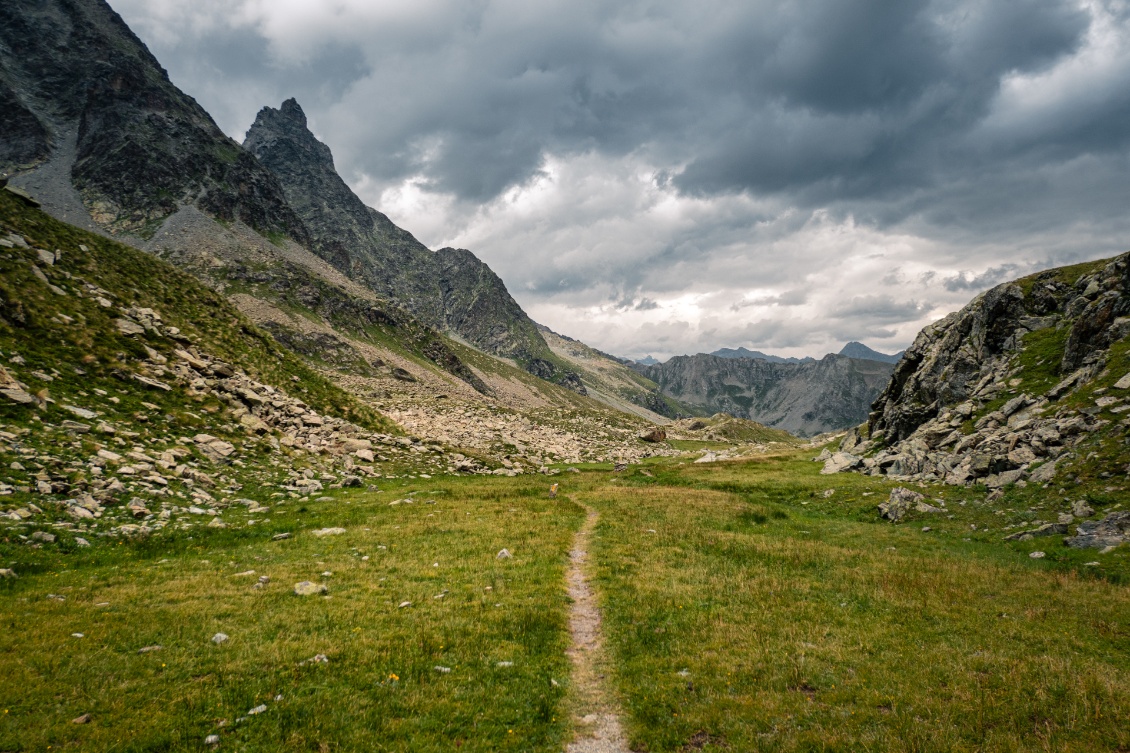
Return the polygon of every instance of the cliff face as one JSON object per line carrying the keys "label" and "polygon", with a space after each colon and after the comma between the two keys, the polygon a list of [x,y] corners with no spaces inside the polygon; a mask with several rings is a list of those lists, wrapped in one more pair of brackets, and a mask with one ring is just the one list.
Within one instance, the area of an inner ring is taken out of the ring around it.
{"label": "cliff face", "polygon": [[278,108],[262,108],[243,145],[276,175],[288,200],[309,231],[312,250],[346,275],[403,306],[428,325],[453,332],[489,353],[515,359],[531,373],[584,393],[584,389],[576,375],[555,362],[536,327],[489,267],[467,250],[446,248],[434,253],[380,212],[365,206],[338,175],[329,148],[310,133],[303,110],[293,98]]}
{"label": "cliff face", "polygon": [[1126,460],[1122,448],[1128,423],[1123,415],[1130,390],[1130,342],[1130,253],[1114,259],[1051,270],[993,288],[980,295],[961,310],[924,329],[896,367],[889,383],[876,401],[866,427],[851,433],[840,448],[852,457],[841,457],[834,465],[862,467],[871,473],[960,484],[984,483],[993,488],[1026,481],[1048,482],[1061,468],[1085,455],[1090,463],[1121,469]]}
{"label": "cliff face", "polygon": [[1075,382],[1085,383],[1100,369],[1110,344],[1125,334],[1125,324],[1115,321],[1130,314],[1130,299],[1125,297],[1128,283],[1127,254],[1106,263],[1083,265],[1047,271],[1016,282],[1002,284],[980,295],[961,310],[924,329],[896,368],[890,383],[877,400],[868,424],[872,435],[883,434],[890,445],[912,436],[918,428],[949,408],[973,399],[980,404],[991,400],[1007,389],[1006,379],[1020,374],[1011,361],[1027,347],[1026,338],[1033,333],[1058,333],[1063,343],[1040,364],[1059,377],[1079,372]]}
{"label": "cliff face", "polygon": [[728,358],[699,354],[673,358],[662,364],[638,368],[640,372],[658,384],[662,392],[684,403],[712,412],[725,412],[802,436],[808,436],[855,425],[866,416],[871,403],[890,377],[892,366],[881,362],[860,360],[833,355],[808,363],[775,363],[758,359]]}
{"label": "cliff face", "polygon": [[239,219],[261,232],[285,235],[306,243],[305,229],[286,201],[274,176],[219,129],[208,114],[190,97],[177,90],[152,54],[105,2],[73,0],[8,0],[0,5],[0,108],[5,127],[4,147],[0,151],[0,170],[11,171],[47,159],[50,149],[73,141],[73,162],[69,167],[70,177],[90,215],[105,228],[147,237],[182,204],[190,204],[221,220]]}

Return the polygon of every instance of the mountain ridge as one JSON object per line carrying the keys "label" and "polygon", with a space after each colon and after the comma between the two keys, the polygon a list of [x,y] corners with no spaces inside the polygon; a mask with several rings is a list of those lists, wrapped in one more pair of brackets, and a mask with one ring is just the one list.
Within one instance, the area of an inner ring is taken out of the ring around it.
{"label": "mountain ridge", "polygon": [[706,354],[678,356],[653,366],[635,366],[636,370],[656,383],[663,394],[708,413],[724,412],[802,436],[808,436],[851,427],[867,416],[872,402],[886,384],[893,368],[890,364],[854,359],[832,354],[811,363],[775,363],[757,359],[723,358]]}
{"label": "mountain ridge", "polygon": [[[318,224],[312,212],[301,218],[277,173],[239,144],[226,136],[198,103],[171,83],[165,70],[115,11],[102,1],[50,0],[40,3],[15,0],[0,7],[0,102],[4,107],[5,148],[0,149],[0,172],[15,172],[11,182],[42,199],[45,208],[59,218],[177,260],[214,287],[229,289],[244,283],[224,277],[228,271],[243,277],[248,258],[265,258],[264,245],[239,229],[246,226],[288,254],[287,243],[319,253],[348,276],[370,286],[393,275],[362,274],[345,252],[360,237],[347,235],[336,246],[328,236],[349,231],[349,223]],[[328,200],[338,211],[333,218],[350,217],[379,230],[391,249],[406,251],[392,260],[409,269],[423,260],[435,280],[433,286],[376,285],[376,293],[434,329],[448,329],[476,347],[513,360],[534,375],[583,392],[580,380],[556,359],[532,323],[491,270],[469,252],[449,248],[433,254],[377,211],[363,205],[333,171],[329,149],[310,136],[305,160],[330,166],[310,200]],[[297,209],[309,209],[308,204],[296,200]]]}

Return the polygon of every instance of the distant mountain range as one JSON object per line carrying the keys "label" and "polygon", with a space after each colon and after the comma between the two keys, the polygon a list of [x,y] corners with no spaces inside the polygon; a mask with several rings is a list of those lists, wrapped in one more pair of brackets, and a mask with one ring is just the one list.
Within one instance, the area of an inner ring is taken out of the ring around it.
{"label": "distant mountain range", "polygon": [[722,358],[746,358],[767,361],[773,363],[803,363],[812,362],[816,359],[809,357],[802,358],[788,357],[782,357],[764,353],[759,351],[749,350],[743,347],[734,348],[723,348],[708,354]]}
{"label": "distant mountain range", "polygon": [[[766,361],[772,363],[795,364],[812,363],[818,359],[810,357],[797,358],[793,357],[783,357],[748,349],[744,347],[736,348],[722,348],[708,354],[719,358],[738,359],[752,359]],[[897,363],[901,358],[903,350],[891,356],[874,350],[859,342],[853,341],[845,345],[838,354],[844,356],[857,359],[878,361],[886,363]],[[634,362],[642,365],[648,366],[662,363],[649,355]]]}
{"label": "distant mountain range", "polygon": [[753,358],[726,358],[708,354],[699,354],[692,356],[677,356],[661,364],[634,367],[642,374],[657,384],[664,395],[705,414],[723,412],[802,436],[809,436],[857,425],[868,417],[872,402],[889,382],[894,366],[888,363],[830,354],[821,359],[795,363],[782,363]]}
{"label": "distant mountain range", "polygon": [[871,360],[895,364],[902,358],[904,351],[900,351],[894,355],[889,355],[878,352],[859,342],[853,341],[846,344],[839,354],[847,357],[866,360]]}

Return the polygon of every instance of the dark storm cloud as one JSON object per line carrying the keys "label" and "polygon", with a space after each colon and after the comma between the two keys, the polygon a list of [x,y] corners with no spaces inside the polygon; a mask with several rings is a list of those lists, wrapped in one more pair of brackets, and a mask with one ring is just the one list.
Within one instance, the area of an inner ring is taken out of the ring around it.
{"label": "dark storm cloud", "polygon": [[1072,4],[1030,0],[1008,3],[944,3],[898,0],[871,0],[849,4],[833,1],[784,6],[756,52],[743,62],[749,67],[751,104],[744,128],[729,127],[674,180],[682,190],[706,194],[724,191],[806,191],[812,201],[822,202],[894,191],[935,182],[938,170],[984,170],[984,158],[969,140],[970,130],[985,118],[1004,74],[1039,70],[1076,49],[1089,23],[1086,14]]}
{"label": "dark storm cloud", "polygon": [[[359,117],[353,120],[312,119],[342,144],[347,164],[385,181],[421,174],[428,187],[482,203],[537,176],[545,155],[592,149],[615,156],[645,149],[681,190],[699,195],[733,191],[804,193],[807,201],[822,203],[932,183],[939,168],[947,172],[984,168],[969,130],[984,119],[1003,75],[1039,70],[1076,49],[1088,26],[1088,15],[1073,3],[1026,0],[992,3],[973,0],[822,0],[808,3],[708,3],[692,14],[678,4],[579,3],[574,12],[558,7],[508,20],[506,4],[478,3],[450,21],[437,15],[432,48],[419,49],[414,34],[401,41],[375,25],[368,43],[344,27],[310,28],[310,51],[299,58],[280,57],[278,49],[294,43],[284,34],[270,41],[273,54],[267,54],[265,34],[281,33],[264,22],[212,30],[197,43],[165,49],[173,68],[261,82],[267,88],[309,99],[308,112],[338,99]],[[1128,130],[1099,117],[1061,129],[1039,144],[1065,150],[1062,159],[1105,140],[1122,144]]]}
{"label": "dark storm cloud", "polygon": [[[111,0],[182,86],[205,105],[227,132],[239,139],[260,107],[297,96],[316,134],[331,146],[339,171],[362,195],[428,243],[467,246],[491,264],[524,306],[546,305],[547,325],[571,334],[571,320],[656,352],[698,348],[707,331],[723,345],[806,347],[823,337],[885,340],[888,351],[903,347],[927,319],[958,307],[973,293],[1015,274],[1121,251],[1130,232],[1130,7],[1122,0],[732,0],[623,2],[619,0],[332,0]],[[612,311],[623,324],[614,328],[592,311]]]}

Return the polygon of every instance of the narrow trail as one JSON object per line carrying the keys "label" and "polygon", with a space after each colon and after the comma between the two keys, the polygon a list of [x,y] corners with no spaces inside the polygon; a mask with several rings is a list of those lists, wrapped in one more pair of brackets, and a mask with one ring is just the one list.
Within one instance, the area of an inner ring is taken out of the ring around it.
{"label": "narrow trail", "polygon": [[567,746],[566,753],[630,753],[620,722],[620,711],[609,690],[602,669],[604,657],[603,650],[602,621],[596,595],[590,585],[585,571],[589,539],[598,519],[598,513],[589,509],[585,522],[576,535],[570,554],[571,564],[567,574],[567,591],[573,602],[570,615],[571,646],[567,652],[573,663],[573,689],[576,706],[576,720],[579,730],[577,739]]}

